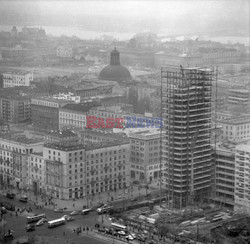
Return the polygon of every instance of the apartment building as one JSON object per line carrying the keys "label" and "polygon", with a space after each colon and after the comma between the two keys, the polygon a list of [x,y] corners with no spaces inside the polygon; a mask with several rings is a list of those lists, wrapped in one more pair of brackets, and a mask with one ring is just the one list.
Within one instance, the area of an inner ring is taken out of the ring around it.
{"label": "apartment building", "polygon": [[18,124],[16,123],[29,122],[31,118],[30,97],[26,96],[23,96],[15,94],[1,94],[0,101],[0,117],[4,122]]}
{"label": "apartment building", "polygon": [[131,163],[131,180],[134,181],[140,182],[140,184],[146,184],[144,185],[152,184],[156,186],[160,186],[160,179],[162,175],[162,182],[164,179],[164,173],[166,169],[166,164],[161,165],[160,154],[160,143],[161,131],[141,131],[143,132],[130,133],[129,136],[131,148],[131,155],[130,159]]}
{"label": "apartment building", "polygon": [[59,108],[69,103],[75,103],[72,101],[70,101],[62,99],[58,99],[51,97],[45,96],[47,97],[31,98],[31,119],[35,130],[41,131],[45,131],[58,130],[59,128]]}
{"label": "apartment building", "polygon": [[57,57],[64,58],[71,58],[69,59],[73,58],[73,49],[72,47],[62,46],[58,46],[57,49]]}
{"label": "apartment building", "polygon": [[235,203],[234,207],[234,211],[238,213],[242,213],[246,214],[246,213],[250,214],[250,146],[249,144],[245,145],[241,144],[236,146],[235,161],[235,190],[234,199]]}
{"label": "apartment building", "polygon": [[1,135],[0,140],[0,182],[2,186],[9,187],[16,187],[19,189],[29,189],[29,161],[28,159],[30,154],[42,152],[43,141],[39,139],[30,139],[23,135],[19,135],[5,134],[6,135]]}
{"label": "apartment building", "polygon": [[3,73],[3,88],[11,87],[22,86],[30,86],[30,82],[33,81],[33,74],[32,72],[20,71],[10,71],[12,72],[7,72]]}
{"label": "apartment building", "polygon": [[107,192],[112,191],[116,192],[116,190],[121,189],[125,189],[130,186],[130,145],[128,141],[113,141],[111,142],[107,142],[90,144],[85,147],[86,153],[86,195],[95,194],[101,192]]}
{"label": "apartment building", "polygon": [[222,139],[226,139],[230,141],[241,142],[239,141],[245,140],[250,138],[250,117],[249,115],[245,115],[243,116],[239,116],[231,118],[219,120],[217,121],[217,125],[222,127],[222,133],[223,131],[222,138]]}
{"label": "apartment building", "polygon": [[76,129],[82,129],[86,128],[87,118],[86,119],[87,114],[91,108],[96,104],[94,103],[87,103],[85,104],[67,104],[60,108],[59,111],[59,128],[62,129],[71,129],[69,128]]}
{"label": "apartment building", "polygon": [[216,156],[215,177],[215,197],[214,199],[217,203],[232,207],[234,204],[235,172],[235,145],[231,146],[228,144],[224,144],[226,145],[219,144],[216,148]]}
{"label": "apartment building", "polygon": [[46,188],[45,190],[49,196],[61,199],[83,198],[83,197],[101,192],[115,191],[118,189],[123,189],[129,186],[129,142],[114,141],[110,142],[89,144],[88,146],[78,145],[66,145],[54,143],[45,144],[43,153],[46,167]]}
{"label": "apartment building", "polygon": [[246,89],[230,89],[229,91],[228,98],[228,102],[229,104],[244,105],[248,105],[249,103],[249,91]]}
{"label": "apartment building", "polygon": [[45,172],[46,172],[45,164],[42,152],[36,152],[38,153],[33,152],[35,153],[30,153],[28,156],[28,173],[27,171],[28,176],[28,180],[27,185],[28,183],[28,188],[32,190],[36,195],[39,194],[45,194],[45,190],[46,180],[45,176],[46,176]]}
{"label": "apartment building", "polygon": [[79,131],[78,133],[79,137],[82,144],[86,145],[99,142],[105,142],[117,140],[128,140],[128,137],[123,133],[111,133],[113,132],[106,130],[108,129],[102,130],[96,130],[90,129],[86,129],[82,131]]}
{"label": "apartment building", "polygon": [[79,198],[84,196],[86,191],[84,187],[85,187],[85,162],[85,151],[83,145],[73,145],[54,143],[49,143],[44,145],[43,152],[44,162],[45,160],[46,174],[45,176],[46,180],[46,187],[45,191],[49,196],[53,198],[66,199]]}
{"label": "apartment building", "polygon": [[168,190],[169,196],[173,203],[174,207],[181,208],[194,200],[200,201],[211,194],[211,188],[213,184],[213,166],[211,142],[211,120],[212,82],[216,82],[216,77],[214,69],[204,68],[161,67],[161,77],[162,87],[161,91],[162,115],[164,121],[162,139],[162,163],[166,165],[166,186]]}

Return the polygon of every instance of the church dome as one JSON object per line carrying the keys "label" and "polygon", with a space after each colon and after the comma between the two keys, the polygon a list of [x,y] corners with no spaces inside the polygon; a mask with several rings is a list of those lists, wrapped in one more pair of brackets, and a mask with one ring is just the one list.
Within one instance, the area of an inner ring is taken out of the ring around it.
{"label": "church dome", "polygon": [[115,48],[111,53],[110,64],[102,69],[99,75],[99,79],[105,80],[118,81],[127,81],[132,79],[131,75],[128,69],[124,66],[120,64],[120,56],[119,58],[120,53]]}

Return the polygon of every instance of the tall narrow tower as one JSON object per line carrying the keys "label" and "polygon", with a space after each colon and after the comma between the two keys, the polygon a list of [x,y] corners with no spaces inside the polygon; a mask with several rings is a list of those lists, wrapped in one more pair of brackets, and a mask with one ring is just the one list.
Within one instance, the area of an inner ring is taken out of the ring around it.
{"label": "tall narrow tower", "polygon": [[161,154],[162,164],[166,164],[166,186],[168,190],[168,196],[175,208],[181,208],[186,206],[191,196],[196,200],[209,196],[212,187],[213,169],[212,150],[210,141],[211,139],[211,113],[212,91],[212,82],[217,79],[214,70],[209,68],[195,68],[161,67],[161,83],[162,87],[161,92],[161,106],[164,125],[162,131],[162,150]]}

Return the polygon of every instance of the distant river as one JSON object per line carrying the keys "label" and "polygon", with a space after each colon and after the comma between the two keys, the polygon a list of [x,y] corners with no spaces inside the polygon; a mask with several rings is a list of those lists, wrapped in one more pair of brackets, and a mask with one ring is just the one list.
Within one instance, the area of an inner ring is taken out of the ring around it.
{"label": "distant river", "polygon": [[[112,36],[117,39],[121,41],[124,40],[128,40],[132,38],[136,33],[127,33],[115,32],[89,31],[84,29],[80,27],[66,27],[46,26],[42,26],[45,30],[47,34],[52,35],[59,36],[63,35],[71,37],[72,36],[76,36],[82,39],[88,40],[99,39],[100,39],[102,35]],[[203,40],[208,40],[220,42],[224,44],[231,42],[232,44],[237,43],[246,44],[244,45],[250,46],[250,39],[249,37],[239,36],[230,36],[210,37],[208,36],[204,37],[204,36],[198,39]],[[2,25],[0,25],[0,31],[10,31],[12,28],[12,26]],[[20,31],[24,27],[22,26],[17,26],[18,31]],[[160,36],[167,36],[167,34],[161,33]],[[36,26],[34,27],[38,27],[40,26]]]}

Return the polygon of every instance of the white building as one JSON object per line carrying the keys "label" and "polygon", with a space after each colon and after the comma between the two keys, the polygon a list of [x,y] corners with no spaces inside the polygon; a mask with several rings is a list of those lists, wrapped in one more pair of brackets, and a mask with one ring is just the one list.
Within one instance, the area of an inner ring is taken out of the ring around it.
{"label": "white building", "polygon": [[239,141],[245,140],[250,138],[250,116],[248,115],[246,116],[240,116],[232,118],[224,119],[217,122],[218,126],[222,126],[222,132],[223,130],[222,139],[226,139],[230,141],[241,142]]}
{"label": "white building", "polygon": [[60,93],[52,96],[54,97],[52,98],[64,100],[73,101],[76,103],[80,103],[80,96],[76,96],[72,93],[71,92],[67,93]]}
{"label": "white building", "polygon": [[27,181],[29,189],[33,189],[31,190],[36,194],[40,194],[45,193],[45,186],[46,180],[45,182],[46,171],[45,164],[42,152],[38,153],[31,153],[28,157],[28,183]]}
{"label": "white building", "polygon": [[235,191],[234,198],[235,200],[234,211],[246,214],[246,213],[250,214],[250,147],[249,143],[248,145],[241,144],[236,146],[235,163]]}
{"label": "white building", "polygon": [[[131,155],[130,159],[131,163],[131,181],[137,181],[143,184],[152,184],[156,186],[160,186],[160,175],[161,169],[163,173],[167,166],[164,164],[161,165],[160,158],[160,131],[151,131],[147,130],[149,131],[144,131],[132,133],[129,134],[131,149]],[[164,174],[162,174],[162,183],[164,180]]]}
{"label": "white building", "polygon": [[20,71],[10,71],[12,72],[7,72],[3,73],[3,88],[11,87],[22,86],[30,86],[30,82],[33,81],[33,74],[32,72]]}
{"label": "white building", "polygon": [[57,49],[57,57],[66,58],[72,58],[73,56],[73,48],[64,46],[58,46]]}
{"label": "white building", "polygon": [[11,135],[7,134],[0,137],[0,184],[6,187],[15,187],[19,189],[31,189],[29,183],[29,177],[30,179],[29,170],[29,155],[33,153],[37,153],[42,151],[43,142],[39,139],[29,139],[23,135]]}

